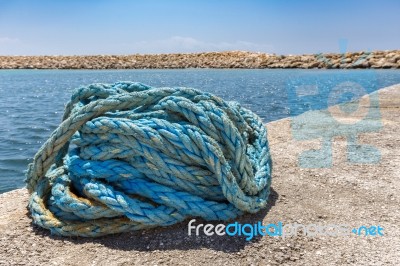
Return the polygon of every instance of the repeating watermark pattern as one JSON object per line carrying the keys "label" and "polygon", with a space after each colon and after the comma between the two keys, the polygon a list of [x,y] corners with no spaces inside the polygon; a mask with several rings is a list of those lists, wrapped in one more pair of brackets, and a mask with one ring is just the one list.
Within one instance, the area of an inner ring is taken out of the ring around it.
{"label": "repeating watermark pattern", "polygon": [[257,236],[266,236],[286,238],[301,235],[307,237],[320,237],[329,236],[333,237],[357,235],[358,236],[384,236],[384,228],[379,225],[372,225],[368,226],[364,225],[357,227],[352,227],[346,224],[330,224],[326,225],[316,224],[309,224],[305,225],[297,223],[292,223],[284,224],[281,222],[263,225],[259,220],[257,223],[251,224],[247,223],[243,224],[237,222],[231,223],[227,225],[223,224],[195,224],[196,219],[192,219],[188,224],[188,236],[199,236],[202,234],[207,236],[211,236],[215,235],[222,236],[226,235],[231,236],[245,236],[247,241],[249,241]]}
{"label": "repeating watermark pattern", "polygon": [[[339,136],[347,138],[346,154],[348,163],[361,163],[365,164],[378,163],[381,157],[380,152],[376,147],[359,143],[359,134],[379,131],[382,127],[379,106],[379,98],[377,93],[368,94],[378,89],[378,83],[375,70],[368,69],[361,71],[341,72],[328,72],[318,80],[309,77],[307,72],[300,72],[286,83],[291,117],[291,128],[293,138],[298,141],[321,139],[320,149],[305,150],[299,155],[298,162],[301,168],[326,168],[332,166],[332,138]],[[334,63],[331,59],[319,54],[319,60],[330,68],[336,68],[338,63]],[[341,55],[340,64],[346,64],[346,41],[341,41]],[[362,53],[353,65],[363,65],[371,53]]]}

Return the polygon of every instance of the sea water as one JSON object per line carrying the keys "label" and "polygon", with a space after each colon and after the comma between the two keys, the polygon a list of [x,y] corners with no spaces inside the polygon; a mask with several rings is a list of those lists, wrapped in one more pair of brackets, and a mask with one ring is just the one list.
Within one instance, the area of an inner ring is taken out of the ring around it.
{"label": "sea water", "polygon": [[[60,122],[64,107],[76,87],[93,83],[113,83],[119,81],[138,81],[156,87],[164,86],[171,87],[181,86],[190,87],[213,93],[225,99],[238,101],[241,105],[255,112],[266,122],[283,118],[310,110],[325,108],[329,105],[356,99],[362,95],[390,85],[400,83],[400,70],[226,70],[191,69],[187,70],[0,70],[0,193],[24,186],[24,172],[36,152]],[[341,93],[331,93],[336,89],[344,86],[358,88],[356,92],[352,93],[346,90]],[[307,100],[302,99],[305,95]]]}

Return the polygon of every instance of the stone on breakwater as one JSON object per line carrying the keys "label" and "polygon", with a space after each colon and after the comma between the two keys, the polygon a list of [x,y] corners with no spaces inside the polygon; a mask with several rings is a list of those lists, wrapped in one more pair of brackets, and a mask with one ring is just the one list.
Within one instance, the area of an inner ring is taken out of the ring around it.
{"label": "stone on breakwater", "polygon": [[324,54],[304,55],[280,55],[239,51],[197,53],[155,54],[111,55],[76,56],[0,56],[0,69],[163,69],[186,68],[247,68],[251,69],[270,68],[302,68],[306,69],[313,68],[396,68],[400,68],[400,50],[394,50],[392,51],[377,51],[369,53],[359,52],[340,54],[328,53]]}

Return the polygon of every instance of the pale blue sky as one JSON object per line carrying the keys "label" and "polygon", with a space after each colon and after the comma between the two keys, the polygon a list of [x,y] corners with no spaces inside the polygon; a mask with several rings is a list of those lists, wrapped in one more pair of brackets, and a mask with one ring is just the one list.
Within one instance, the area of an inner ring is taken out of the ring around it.
{"label": "pale blue sky", "polygon": [[221,0],[217,1],[163,0],[136,1],[114,0],[64,0],[41,0],[0,0],[0,55],[25,55],[66,54],[64,55],[155,53],[243,50],[282,54],[293,54],[327,52],[339,52],[339,41],[345,38],[349,51],[363,50],[367,51],[393,49],[400,49],[400,1],[392,0],[373,1],[369,0],[354,0],[318,1],[314,0],[258,1],[233,1]]}

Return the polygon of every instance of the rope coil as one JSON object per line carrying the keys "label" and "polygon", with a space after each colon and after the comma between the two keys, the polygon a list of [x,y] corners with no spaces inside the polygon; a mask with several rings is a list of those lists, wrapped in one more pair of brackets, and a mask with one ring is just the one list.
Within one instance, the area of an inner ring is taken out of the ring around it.
{"label": "rope coil", "polygon": [[153,88],[140,83],[120,82],[113,84],[94,84],[77,89],[66,106],[63,121],[39,150],[28,168],[26,183],[31,195],[29,205],[34,223],[58,235],[92,237],[159,226],[168,226],[194,216],[209,220],[230,220],[246,212],[255,213],[266,206],[271,182],[271,163],[266,129],[258,116],[234,102],[227,102],[211,94],[188,88]]}

